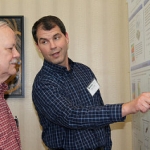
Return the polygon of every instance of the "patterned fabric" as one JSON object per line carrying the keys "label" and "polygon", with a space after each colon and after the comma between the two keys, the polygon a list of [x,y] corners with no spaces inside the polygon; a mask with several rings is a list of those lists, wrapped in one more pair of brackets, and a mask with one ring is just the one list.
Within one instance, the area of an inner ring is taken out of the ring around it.
{"label": "patterned fabric", "polygon": [[7,88],[7,86],[4,82],[3,84],[0,84],[0,150],[21,150],[20,138],[19,131],[16,125],[16,123],[9,108],[5,99],[4,98],[4,92]]}
{"label": "patterned fabric", "polygon": [[82,64],[73,62],[69,58],[70,67],[71,69],[69,71],[64,67],[50,63],[45,60],[43,66],[40,71],[37,75],[34,82],[32,94],[33,98],[33,102],[38,113],[41,125],[43,126],[42,138],[44,142],[48,147],[53,149],[62,148],[66,150],[90,150],[95,148],[104,146],[104,150],[111,150],[112,144],[111,140],[111,136],[109,124],[115,122],[124,121],[125,118],[122,118],[121,113],[122,104],[104,105],[99,90],[92,96],[87,89],[90,83],[96,78],[92,71],[86,66]]}

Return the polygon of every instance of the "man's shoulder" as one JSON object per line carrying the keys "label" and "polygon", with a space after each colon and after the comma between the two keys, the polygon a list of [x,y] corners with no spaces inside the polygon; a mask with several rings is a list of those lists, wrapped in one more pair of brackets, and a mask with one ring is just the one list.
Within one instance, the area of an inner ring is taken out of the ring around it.
{"label": "man's shoulder", "polygon": [[75,62],[75,68],[79,68],[85,71],[85,70],[90,71],[92,71],[90,67],[84,64],[79,62]]}
{"label": "man's shoulder", "polygon": [[85,64],[84,64],[81,62],[74,62],[75,66],[85,67],[90,68]]}

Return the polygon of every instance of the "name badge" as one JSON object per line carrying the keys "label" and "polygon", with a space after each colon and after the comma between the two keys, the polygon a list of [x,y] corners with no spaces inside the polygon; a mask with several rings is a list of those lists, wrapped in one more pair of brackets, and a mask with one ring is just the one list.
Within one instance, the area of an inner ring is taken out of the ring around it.
{"label": "name badge", "polygon": [[87,88],[87,89],[90,93],[92,96],[96,93],[99,88],[99,85],[95,79],[93,79],[93,80]]}

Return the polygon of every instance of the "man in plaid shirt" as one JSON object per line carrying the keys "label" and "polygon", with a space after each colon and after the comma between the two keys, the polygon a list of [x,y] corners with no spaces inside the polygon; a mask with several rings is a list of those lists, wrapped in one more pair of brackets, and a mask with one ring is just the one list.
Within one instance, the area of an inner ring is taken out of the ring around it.
{"label": "man in plaid shirt", "polygon": [[40,122],[43,128],[42,137],[45,144],[49,149],[56,150],[111,150],[112,145],[111,138],[111,134],[109,124],[116,122],[124,121],[127,115],[135,113],[139,111],[144,112],[148,111],[150,108],[150,93],[143,93],[137,98],[127,103],[121,104],[110,104],[104,105],[100,92],[99,85],[95,76],[91,69],[87,66],[83,64],[72,61],[68,56],[69,36],[62,21],[55,16],[45,16],[40,19],[36,21],[32,28],[32,34],[35,42],[38,49],[44,57],[44,61],[43,65],[41,69],[36,76],[34,81],[32,95],[34,104],[38,114]]}
{"label": "man in plaid shirt", "polygon": [[7,89],[8,86],[7,85],[5,82],[10,76],[15,74],[16,72],[16,65],[20,56],[20,55],[16,49],[16,37],[14,31],[10,28],[6,22],[0,21],[0,150],[21,150],[20,138],[18,126],[17,128],[16,123],[10,110],[4,98],[4,93]]}

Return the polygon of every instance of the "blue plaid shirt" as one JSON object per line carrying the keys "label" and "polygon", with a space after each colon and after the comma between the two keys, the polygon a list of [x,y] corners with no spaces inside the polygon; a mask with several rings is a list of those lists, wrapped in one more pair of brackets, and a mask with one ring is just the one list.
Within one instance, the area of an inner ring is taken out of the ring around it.
{"label": "blue plaid shirt", "polygon": [[37,111],[39,117],[40,123],[43,129],[42,138],[47,147],[52,148],[62,148],[66,150],[90,150],[94,148],[103,146],[105,150],[111,150],[112,144],[111,140],[111,136],[109,124],[116,122],[122,121],[126,118],[122,118],[121,112],[122,104],[104,105],[99,90],[92,96],[87,89],[88,85],[95,79],[95,76],[89,67],[79,63],[76,63],[69,59],[70,69],[69,71],[64,67],[50,63],[45,60],[43,66],[37,75],[34,82],[32,94],[33,98],[33,102]]}

